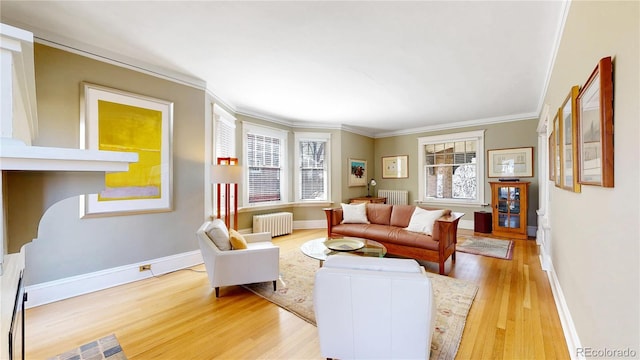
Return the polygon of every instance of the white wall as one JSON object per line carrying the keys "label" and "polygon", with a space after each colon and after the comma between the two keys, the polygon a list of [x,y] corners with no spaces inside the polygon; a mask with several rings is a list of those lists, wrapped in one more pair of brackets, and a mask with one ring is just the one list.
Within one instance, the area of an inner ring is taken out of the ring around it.
{"label": "white wall", "polygon": [[573,85],[583,85],[601,58],[611,55],[614,60],[615,188],[607,188],[582,185],[582,193],[574,193],[551,186],[551,260],[582,346],[597,349],[633,349],[639,355],[640,323],[640,245],[640,176],[640,129],[639,125],[640,77],[640,2],[573,1],[571,5],[545,101],[553,111],[559,107]]}

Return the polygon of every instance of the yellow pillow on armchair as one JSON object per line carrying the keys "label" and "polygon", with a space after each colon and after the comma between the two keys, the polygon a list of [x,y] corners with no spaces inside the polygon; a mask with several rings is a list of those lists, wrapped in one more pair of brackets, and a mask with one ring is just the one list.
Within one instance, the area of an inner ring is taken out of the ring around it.
{"label": "yellow pillow on armchair", "polygon": [[246,240],[242,234],[241,234],[237,231],[233,229],[229,229],[229,237],[231,244],[233,250],[246,249],[247,249],[247,244]]}

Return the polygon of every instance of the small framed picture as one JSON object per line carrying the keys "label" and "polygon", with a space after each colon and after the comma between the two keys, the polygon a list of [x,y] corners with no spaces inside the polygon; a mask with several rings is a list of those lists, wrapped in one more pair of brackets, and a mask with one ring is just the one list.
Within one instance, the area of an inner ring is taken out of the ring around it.
{"label": "small framed picture", "polygon": [[408,155],[401,155],[397,156],[390,156],[382,157],[382,178],[408,178]]}
{"label": "small framed picture", "polygon": [[517,177],[533,177],[533,147],[524,147],[520,148],[498,149],[488,150],[488,177],[500,178]]}
{"label": "small framed picture", "polygon": [[600,60],[598,64],[590,76],[577,97],[578,119],[579,171],[578,180],[580,184],[607,187],[614,187],[613,109],[613,78],[611,57],[607,57]]}
{"label": "small framed picture", "polygon": [[368,177],[367,172],[367,160],[354,159],[350,158],[348,160],[348,175],[349,173],[348,182],[348,186],[366,186]]}

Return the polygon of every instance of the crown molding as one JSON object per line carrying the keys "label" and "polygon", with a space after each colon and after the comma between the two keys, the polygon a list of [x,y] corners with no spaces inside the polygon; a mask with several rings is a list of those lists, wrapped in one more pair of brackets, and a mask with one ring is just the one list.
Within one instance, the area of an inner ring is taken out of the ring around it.
{"label": "crown molding", "polygon": [[564,29],[566,25],[566,22],[571,5],[571,0],[564,0],[562,4],[561,16],[557,28],[557,30],[553,46],[552,54],[547,67],[547,73],[545,77],[545,81],[540,96],[537,108],[538,115],[541,115],[542,109],[543,111],[544,101],[547,93],[556,59],[559,49]]}
{"label": "crown molding", "polygon": [[325,130],[338,130],[350,132],[356,134],[373,138],[374,136],[374,132],[341,124],[337,124],[320,122],[316,122],[294,121],[266,115],[250,110],[241,108],[237,110],[236,114],[274,123],[294,128],[324,129]]}
{"label": "crown molding", "polygon": [[376,138],[380,138],[405,135],[442,130],[446,130],[455,129],[474,126],[478,126],[501,123],[536,119],[538,116],[538,112],[528,112],[530,113],[525,113],[489,118],[479,119],[432,125],[423,127],[387,132],[376,133],[374,137]]}
{"label": "crown molding", "polygon": [[92,45],[85,43],[32,26],[18,22],[11,25],[26,29],[34,34],[34,41],[38,43],[96,60],[132,70],[202,90],[206,89],[206,83],[204,80],[158,66],[147,63]]}

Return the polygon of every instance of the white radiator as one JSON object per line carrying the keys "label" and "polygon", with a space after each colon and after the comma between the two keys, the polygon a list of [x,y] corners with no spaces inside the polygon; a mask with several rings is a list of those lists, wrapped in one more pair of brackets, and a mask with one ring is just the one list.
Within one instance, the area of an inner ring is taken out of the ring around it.
{"label": "white radiator", "polygon": [[274,213],[258,215],[253,216],[253,233],[264,232],[270,232],[273,237],[292,233],[293,223],[293,214],[288,212],[277,212],[279,213]]}
{"label": "white radiator", "polygon": [[378,190],[377,197],[386,197],[386,203],[395,205],[398,204],[404,205],[408,204],[408,191],[404,190]]}

